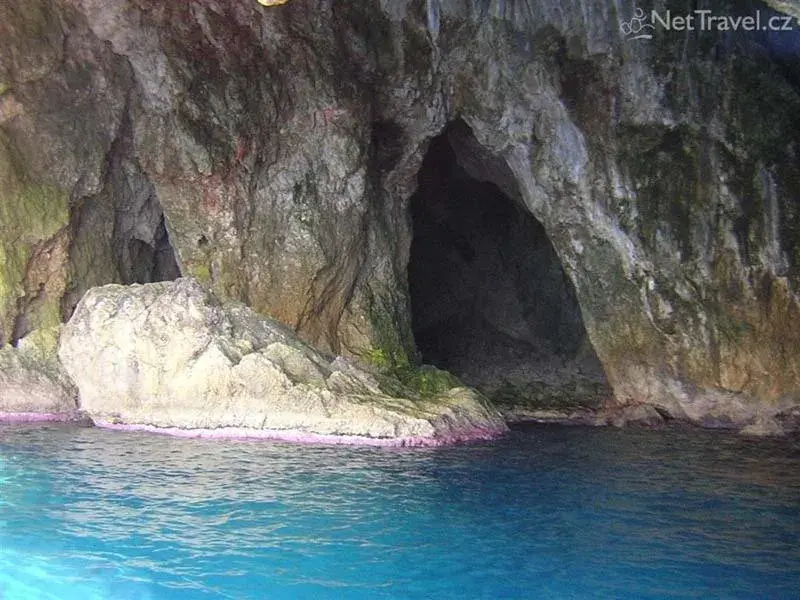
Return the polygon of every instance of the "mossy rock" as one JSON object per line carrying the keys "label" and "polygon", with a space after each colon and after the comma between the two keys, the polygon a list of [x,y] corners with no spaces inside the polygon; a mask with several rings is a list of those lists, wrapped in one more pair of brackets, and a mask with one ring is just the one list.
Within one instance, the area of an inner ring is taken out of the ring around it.
{"label": "mossy rock", "polygon": [[195,278],[202,283],[206,284],[210,284],[212,281],[211,268],[206,264],[199,264],[189,267],[189,275]]}
{"label": "mossy rock", "polygon": [[[55,237],[69,222],[69,207],[67,194],[55,187],[29,184],[19,185],[7,172],[0,172],[0,183],[9,185],[0,194],[0,266],[0,339],[10,335],[16,315],[18,299],[26,295],[24,284],[31,259],[38,245]],[[33,327],[47,327],[57,325],[60,321],[60,298],[45,296],[45,302],[37,311],[32,320]],[[0,165],[0,171],[4,171],[8,165]]]}
{"label": "mossy rock", "polygon": [[441,394],[456,387],[464,387],[463,383],[454,375],[449,372],[430,365],[415,366],[410,364],[406,355],[402,354],[398,357],[381,348],[371,348],[361,355],[362,360],[368,364],[379,377],[380,387],[383,392],[392,396],[405,396],[415,398],[430,398]]}
{"label": "mossy rock", "polygon": [[589,381],[573,381],[560,385],[553,385],[542,382],[535,382],[523,385],[515,385],[510,382],[506,382],[496,390],[487,393],[488,397],[498,406],[507,407],[518,407],[533,410],[546,410],[562,412],[570,412],[581,409],[596,409],[600,407],[605,399],[612,393],[606,384]]}
{"label": "mossy rock", "polygon": [[63,326],[57,325],[38,329],[33,331],[20,340],[18,347],[19,351],[26,355],[34,356],[41,360],[56,359],[59,337]]}
{"label": "mossy rock", "polygon": [[403,384],[412,390],[421,397],[431,397],[439,395],[451,389],[458,387],[463,387],[464,385],[456,376],[447,371],[428,365],[423,365],[415,368],[411,367],[404,371],[398,373],[398,377]]}

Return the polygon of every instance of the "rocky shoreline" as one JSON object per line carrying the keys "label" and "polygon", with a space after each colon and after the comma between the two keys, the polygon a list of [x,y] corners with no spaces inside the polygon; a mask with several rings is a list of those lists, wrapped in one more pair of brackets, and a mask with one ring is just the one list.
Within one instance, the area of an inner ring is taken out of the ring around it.
{"label": "rocky shoreline", "polygon": [[[5,412],[0,412],[0,423],[13,424],[38,423],[71,422],[75,423],[80,422],[87,423],[86,415],[81,414],[78,411],[66,413],[48,413],[26,412]],[[90,419],[88,423],[92,423]]]}
{"label": "rocky shoreline", "polygon": [[[447,439],[530,419],[597,425],[688,423],[773,436],[797,429],[800,400],[800,125],[800,71],[783,56],[793,38],[747,31],[659,32],[651,42],[628,39],[619,25],[632,19],[632,7],[606,2],[441,2],[303,3],[267,8],[256,2],[38,1],[0,4],[0,356],[0,413],[66,415],[80,407],[92,420],[192,430],[226,427],[386,439]],[[126,286],[168,281],[187,291],[180,277],[194,277],[217,298],[187,294],[182,312],[170,309],[168,288]]]}
{"label": "rocky shoreline", "polygon": [[[454,385],[450,378],[429,379],[435,383],[415,389],[363,361],[327,355],[302,342],[291,330],[235,302],[222,303],[195,279],[130,286],[110,285],[89,290],[70,321],[57,331],[23,340],[17,347],[0,350],[0,423],[77,422],[116,430],[153,432],[184,437],[281,440],[292,442],[406,447],[435,446],[496,438],[507,431],[508,424],[531,422],[600,426],[632,426],[660,427],[673,420],[706,427],[736,429],[749,436],[777,436],[800,429],[800,409],[795,406],[741,406],[723,402],[689,417],[674,417],[650,404],[618,405],[610,398],[594,407],[555,408],[520,404],[494,404],[474,389]],[[426,371],[428,378],[444,372]]]}
{"label": "rocky shoreline", "polygon": [[[193,437],[279,439],[284,441],[391,446],[435,446],[496,437],[508,430],[498,411],[481,395],[470,388],[446,386],[415,389],[354,360],[323,354],[299,340],[291,330],[237,303],[222,303],[194,279],[181,279],[174,282],[127,286],[111,285],[89,290],[70,321],[48,339],[52,342],[44,348],[28,343],[2,350],[5,369],[0,369],[0,422],[80,421],[111,429],[137,430]],[[26,395],[29,384],[48,385],[49,394]]]}
{"label": "rocky shoreline", "polygon": [[504,428],[476,428],[446,435],[427,437],[395,437],[381,438],[351,435],[321,434],[298,430],[271,430],[227,427],[196,429],[161,427],[143,424],[127,424],[93,419],[79,410],[71,413],[40,413],[0,412],[0,425],[23,425],[59,423],[101,428],[115,431],[138,432],[187,438],[251,441],[261,440],[308,444],[411,448],[416,447],[438,447],[471,442],[488,441],[499,438],[507,432]]}
{"label": "rocky shoreline", "polygon": [[500,428],[478,428],[444,436],[422,437],[399,437],[379,438],[366,436],[348,435],[322,434],[297,430],[264,430],[241,428],[191,429],[167,428],[96,421],[94,426],[119,431],[135,431],[189,438],[240,440],[265,440],[309,444],[338,445],[355,445],[381,447],[437,447],[469,442],[486,441],[498,438],[506,432]]}

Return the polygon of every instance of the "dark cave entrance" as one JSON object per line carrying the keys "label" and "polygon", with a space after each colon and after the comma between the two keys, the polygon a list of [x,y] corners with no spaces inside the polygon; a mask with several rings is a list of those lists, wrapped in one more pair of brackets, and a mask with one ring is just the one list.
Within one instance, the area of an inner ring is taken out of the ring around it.
{"label": "dark cave entrance", "polygon": [[132,150],[126,145],[131,142],[125,136],[114,147],[109,161],[108,176],[103,193],[88,198],[76,208],[72,217],[73,237],[77,256],[99,254],[91,262],[92,268],[87,272],[84,265],[77,269],[78,275],[61,300],[62,321],[66,322],[70,319],[78,303],[88,288],[109,283],[140,284],[174,280],[182,276],[177,252],[171,241],[166,217],[155,188],[136,160],[130,157]]}
{"label": "dark cave entrance", "polygon": [[[498,403],[540,409],[567,409],[597,405],[609,391],[604,371],[588,339],[574,289],[541,223],[505,191],[517,187],[506,165],[502,164],[509,176],[504,178],[496,157],[488,166],[472,133],[463,122],[455,122],[431,142],[418,177],[418,187],[410,202],[413,232],[408,273],[414,338],[424,362],[451,371],[466,383],[484,391]],[[499,179],[504,190],[486,179]]]}
{"label": "dark cave entrance", "polygon": [[124,285],[176,280],[181,275],[176,252],[172,245],[164,212],[154,186],[133,155],[131,124],[125,123],[125,133],[115,147],[109,162],[108,193],[114,209],[113,235],[112,242],[114,257],[121,281]]}
{"label": "dark cave entrance", "polygon": [[137,227],[125,229],[118,224],[124,220],[118,217],[114,243],[118,267],[124,284],[145,283],[176,280],[181,274],[176,259],[176,255],[169,238],[165,218],[158,204],[151,220],[156,223],[134,222]]}

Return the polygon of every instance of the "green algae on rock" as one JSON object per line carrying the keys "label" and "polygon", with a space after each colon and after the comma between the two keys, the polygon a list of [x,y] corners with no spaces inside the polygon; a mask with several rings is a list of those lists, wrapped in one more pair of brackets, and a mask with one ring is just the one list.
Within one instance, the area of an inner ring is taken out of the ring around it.
{"label": "green algae on rock", "polygon": [[61,326],[34,331],[20,341],[17,347],[7,346],[0,348],[0,421],[9,420],[19,421],[26,420],[72,420],[78,418],[77,399],[77,390],[59,362],[57,355],[57,347]]}
{"label": "green algae on rock", "polygon": [[66,285],[67,238],[65,232],[69,219],[67,194],[53,186],[32,184],[18,179],[10,154],[0,135],[0,222],[2,229],[0,236],[0,346],[22,336],[33,329],[53,327],[61,324],[60,301]]}

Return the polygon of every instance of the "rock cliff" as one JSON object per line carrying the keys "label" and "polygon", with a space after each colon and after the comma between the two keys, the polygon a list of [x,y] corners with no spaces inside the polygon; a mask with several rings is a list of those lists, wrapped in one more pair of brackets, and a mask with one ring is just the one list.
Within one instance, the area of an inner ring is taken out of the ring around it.
{"label": "rock cliff", "polygon": [[[718,426],[739,427],[779,419],[800,402],[800,164],[799,25],[788,31],[653,30],[651,39],[629,39],[619,25],[636,17],[633,5],[595,0],[364,0],[295,0],[268,7],[254,1],[35,0],[0,4],[0,344],[67,320],[86,290],[107,283],[144,283],[191,275],[209,284],[220,297],[243,303],[288,325],[310,344],[334,353],[359,357],[391,373],[425,359],[445,367],[524,414],[630,411]],[[779,14],[757,1],[707,5],[711,11],[734,16]],[[685,14],[694,7],[684,2],[639,2],[641,9]],[[441,277],[425,272],[438,252]]]}

